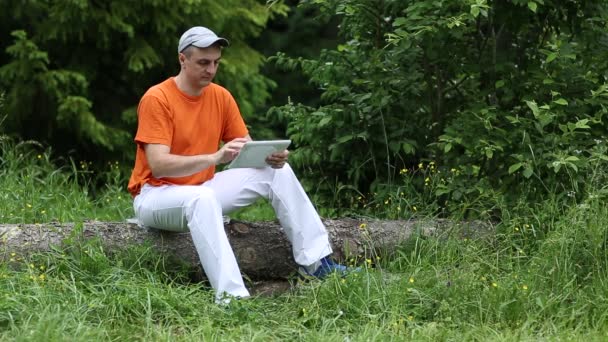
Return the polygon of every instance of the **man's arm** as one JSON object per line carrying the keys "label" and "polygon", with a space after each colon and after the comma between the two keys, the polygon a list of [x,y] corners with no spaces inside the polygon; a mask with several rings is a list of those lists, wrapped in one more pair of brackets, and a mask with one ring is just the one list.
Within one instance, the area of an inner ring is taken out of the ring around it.
{"label": "man's arm", "polygon": [[178,155],[170,153],[170,147],[162,144],[145,144],[144,149],[147,160],[153,175],[155,178],[172,177],[182,177],[194,174],[211,166],[228,162],[234,159],[244,144],[251,139],[249,135],[245,137],[235,139],[225,144],[216,152],[212,154],[187,156]]}

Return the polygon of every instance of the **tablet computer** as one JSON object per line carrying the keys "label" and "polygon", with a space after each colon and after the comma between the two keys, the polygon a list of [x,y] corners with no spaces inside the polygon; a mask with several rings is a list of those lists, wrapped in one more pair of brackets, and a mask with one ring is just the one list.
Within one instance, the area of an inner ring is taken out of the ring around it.
{"label": "tablet computer", "polygon": [[233,168],[261,168],[269,166],[265,161],[266,157],[273,153],[283,151],[291,144],[291,140],[263,140],[261,141],[250,141],[245,144],[237,156],[227,167],[228,169]]}

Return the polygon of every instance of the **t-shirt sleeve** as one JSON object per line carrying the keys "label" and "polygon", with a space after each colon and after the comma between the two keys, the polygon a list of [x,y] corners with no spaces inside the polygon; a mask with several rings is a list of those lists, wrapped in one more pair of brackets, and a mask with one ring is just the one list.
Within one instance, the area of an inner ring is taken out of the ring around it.
{"label": "t-shirt sleeve", "polygon": [[248,130],[241,115],[240,111],[236,102],[231,94],[227,90],[224,94],[225,101],[224,124],[224,129],[222,135],[222,141],[227,142],[232,140],[236,138],[242,138],[248,134]]}
{"label": "t-shirt sleeve", "polygon": [[156,96],[148,94],[141,98],[138,108],[138,129],[134,140],[138,143],[146,143],[161,144],[171,146],[173,131],[173,122],[170,111],[166,103]]}

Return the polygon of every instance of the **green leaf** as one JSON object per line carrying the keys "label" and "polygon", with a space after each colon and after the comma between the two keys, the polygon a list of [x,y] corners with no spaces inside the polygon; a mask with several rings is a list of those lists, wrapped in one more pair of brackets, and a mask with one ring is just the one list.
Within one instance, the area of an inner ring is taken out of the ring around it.
{"label": "green leaf", "polygon": [[536,13],[537,9],[537,5],[536,2],[532,1],[531,1],[529,2],[528,3],[528,7],[532,12]]}
{"label": "green leaf", "polygon": [[323,127],[329,123],[331,122],[332,118],[331,116],[327,116],[323,118],[319,121],[318,127]]}
{"label": "green leaf", "polygon": [[590,128],[590,126],[586,124],[589,122],[589,119],[583,119],[576,122],[575,127],[577,129],[586,129]]}
{"label": "green leaf", "polygon": [[480,8],[476,5],[472,5],[471,8],[470,12],[473,16],[473,17],[477,18],[479,16],[480,12]]}
{"label": "green leaf", "polygon": [[343,136],[337,139],[336,142],[339,144],[347,142],[353,139],[355,137],[352,135],[345,135],[347,136]]}
{"label": "green leaf", "polygon": [[396,27],[404,26],[408,23],[408,19],[404,17],[397,17],[393,22],[393,26]]}
{"label": "green leaf", "polygon": [[493,150],[490,148],[486,148],[485,150],[485,154],[488,159],[492,159],[493,155]]}
{"label": "green leaf", "polygon": [[535,116],[537,116],[539,113],[539,109],[535,101],[525,101],[528,106],[532,111]]}
{"label": "green leaf", "polygon": [[531,177],[533,173],[533,169],[529,166],[524,169],[523,174],[525,178],[529,178]]}
{"label": "green leaf", "polygon": [[414,154],[416,151],[416,149],[414,145],[409,143],[406,143],[406,142],[402,144],[402,148],[405,153],[408,154]]}
{"label": "green leaf", "polygon": [[401,146],[400,142],[396,141],[392,141],[394,142],[389,142],[388,147],[389,145],[389,150],[393,153],[395,153],[399,151],[401,147]]}
{"label": "green leaf", "polygon": [[554,101],[553,102],[559,105],[568,105],[568,104],[567,100],[563,99],[564,98],[560,98]]}
{"label": "green leaf", "polygon": [[516,117],[508,115],[507,114],[506,118],[510,123],[515,124],[515,123],[519,123],[521,122],[519,118],[520,117]]}
{"label": "green leaf", "polygon": [[549,63],[557,58],[558,54],[554,52],[548,55],[546,59],[546,63]]}
{"label": "green leaf", "polygon": [[523,166],[523,163],[519,162],[514,164],[509,167],[508,172],[509,174],[513,174],[515,172]]}
{"label": "green leaf", "polygon": [[556,173],[560,171],[562,165],[563,164],[557,161],[556,161],[552,163],[553,169],[554,167],[554,172]]}

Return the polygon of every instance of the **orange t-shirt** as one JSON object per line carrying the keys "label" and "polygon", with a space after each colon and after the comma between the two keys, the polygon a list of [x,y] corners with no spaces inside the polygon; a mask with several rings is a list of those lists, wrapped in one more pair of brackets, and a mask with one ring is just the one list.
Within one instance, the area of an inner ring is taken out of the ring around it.
{"label": "orange t-shirt", "polygon": [[190,155],[211,154],[217,151],[221,141],[226,142],[236,138],[246,136],[248,132],[234,98],[225,88],[213,83],[206,86],[200,96],[189,96],[178,89],[173,77],[172,77],[150,88],[143,96],[138,107],[138,129],[134,140],[137,144],[136,157],[135,163],[128,186],[129,192],[135,197],[145,183],[155,186],[165,184],[188,185],[198,185],[214,177],[215,165],[192,175],[172,178],[168,177],[154,178],[146,158],[143,145],[150,143],[166,145],[170,147],[170,153],[180,155]]}

